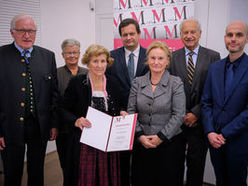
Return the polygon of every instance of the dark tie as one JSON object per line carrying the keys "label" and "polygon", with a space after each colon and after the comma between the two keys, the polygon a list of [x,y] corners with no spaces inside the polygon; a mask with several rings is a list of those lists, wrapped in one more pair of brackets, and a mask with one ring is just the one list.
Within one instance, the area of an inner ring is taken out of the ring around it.
{"label": "dark tie", "polygon": [[231,62],[228,68],[227,66],[225,80],[225,98],[227,97],[228,93],[230,90],[232,83],[232,81],[234,76],[233,65]]}
{"label": "dark tie", "polygon": [[192,55],[193,57],[194,52],[190,51],[192,52],[189,52],[188,61],[187,67],[187,71],[188,81],[190,85],[192,85],[193,79],[195,68],[193,61]]}
{"label": "dark tie", "polygon": [[130,80],[131,82],[133,80],[134,76],[134,55],[132,52],[129,56],[128,65],[128,69]]}

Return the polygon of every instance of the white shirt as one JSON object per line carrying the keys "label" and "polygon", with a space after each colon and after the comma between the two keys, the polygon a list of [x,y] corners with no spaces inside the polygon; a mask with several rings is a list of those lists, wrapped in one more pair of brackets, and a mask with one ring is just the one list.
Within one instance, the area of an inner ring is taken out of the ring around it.
{"label": "white shirt", "polygon": [[128,66],[129,55],[132,53],[135,54],[134,55],[134,74],[136,74],[137,67],[139,54],[140,49],[140,45],[138,45],[138,47],[132,52],[130,50],[125,49],[127,48],[124,48],[125,52],[126,65]]}

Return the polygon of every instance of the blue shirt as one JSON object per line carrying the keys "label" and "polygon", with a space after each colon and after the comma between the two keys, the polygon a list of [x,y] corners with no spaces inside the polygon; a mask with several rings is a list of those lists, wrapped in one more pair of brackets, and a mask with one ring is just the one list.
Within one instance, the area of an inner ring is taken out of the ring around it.
{"label": "blue shirt", "polygon": [[[20,51],[22,57],[24,54],[23,55],[24,48],[23,50],[20,46],[19,47],[15,41],[14,43],[15,47]],[[29,55],[26,57],[31,57],[31,53],[33,49],[33,47],[30,48],[25,50],[28,50],[30,52],[26,55]]]}
{"label": "blue shirt", "polygon": [[[194,66],[196,66],[196,63],[199,50],[199,44],[192,52],[194,53],[192,56]],[[186,63],[186,67],[188,64],[188,60],[189,54],[191,51],[190,49],[189,51],[189,49],[185,47],[185,53]]]}

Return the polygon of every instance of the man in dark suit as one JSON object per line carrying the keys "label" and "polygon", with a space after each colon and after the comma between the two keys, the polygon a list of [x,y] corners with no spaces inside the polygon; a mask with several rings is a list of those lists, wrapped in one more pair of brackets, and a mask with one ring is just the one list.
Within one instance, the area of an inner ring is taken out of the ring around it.
{"label": "man in dark suit", "polygon": [[57,87],[56,66],[54,53],[43,48],[33,45],[36,37],[36,25],[32,18],[28,15],[21,14],[16,16],[12,19],[10,32],[14,40],[14,43],[0,47],[0,85],[2,88],[0,92],[0,148],[3,160],[4,170],[4,186],[20,186],[22,178],[24,161],[25,148],[27,147],[27,160],[28,186],[40,186],[44,185],[44,163],[47,141],[56,139],[56,113],[55,115],[58,94]]}
{"label": "man in dark suit", "polygon": [[209,141],[211,160],[214,167],[216,178],[216,186],[246,186],[248,158],[248,57],[244,52],[244,48],[248,41],[248,26],[244,22],[236,21],[228,25],[226,29],[226,33],[224,38],[226,47],[230,54],[225,58],[215,63],[210,66],[205,85],[202,97],[202,110],[204,131],[207,136]]}
{"label": "man in dark suit", "polygon": [[[115,50],[111,51],[111,55],[114,59],[114,62],[112,66],[108,68],[106,73],[116,77],[120,83],[120,88],[121,94],[123,101],[123,109],[127,108],[129,93],[131,86],[132,80],[136,77],[144,75],[148,70],[148,66],[145,65],[146,57],[146,50],[140,45],[138,41],[140,37],[140,33],[141,33],[139,25],[134,19],[128,18],[120,22],[119,28],[119,32],[123,46],[123,47],[119,48]],[[126,186],[130,185],[130,152],[126,151],[127,152],[121,152],[121,185]]]}
{"label": "man in dark suit", "polygon": [[184,82],[184,86],[186,97],[186,114],[184,118],[184,122],[182,127],[185,144],[185,154],[182,155],[182,172],[181,179],[183,183],[184,167],[184,161],[186,155],[187,170],[186,177],[187,181],[186,185],[191,186],[201,186],[203,181],[205,162],[207,147],[204,137],[203,129],[201,121],[201,106],[200,102],[205,80],[207,74],[208,68],[210,64],[220,59],[220,54],[212,50],[203,47],[199,45],[199,40],[201,36],[201,27],[198,21],[193,19],[189,19],[182,22],[180,26],[181,39],[184,44],[184,48],[178,50],[172,53],[172,60],[170,70],[171,74],[181,77],[182,81]]}

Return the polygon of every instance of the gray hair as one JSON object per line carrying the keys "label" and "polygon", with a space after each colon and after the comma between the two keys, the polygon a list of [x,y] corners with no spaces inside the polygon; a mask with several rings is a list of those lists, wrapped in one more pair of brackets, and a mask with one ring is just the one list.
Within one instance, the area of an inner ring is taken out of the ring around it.
{"label": "gray hair", "polygon": [[15,28],[16,22],[21,19],[28,18],[32,20],[33,20],[34,24],[35,24],[35,28],[37,28],[36,24],[32,17],[30,15],[24,14],[19,14],[15,16],[14,16],[11,21],[10,26],[11,30],[14,30]]}
{"label": "gray hair", "polygon": [[79,50],[80,48],[80,42],[75,39],[66,39],[62,42],[61,47],[63,52],[64,50],[64,48],[68,46],[74,46],[74,45],[78,46]]}
{"label": "gray hair", "polygon": [[180,34],[182,30],[182,26],[185,22],[189,21],[193,21],[197,23],[197,29],[200,33],[202,30],[201,29],[201,25],[199,21],[193,18],[188,18],[190,19],[187,19],[181,22],[180,25]]}

